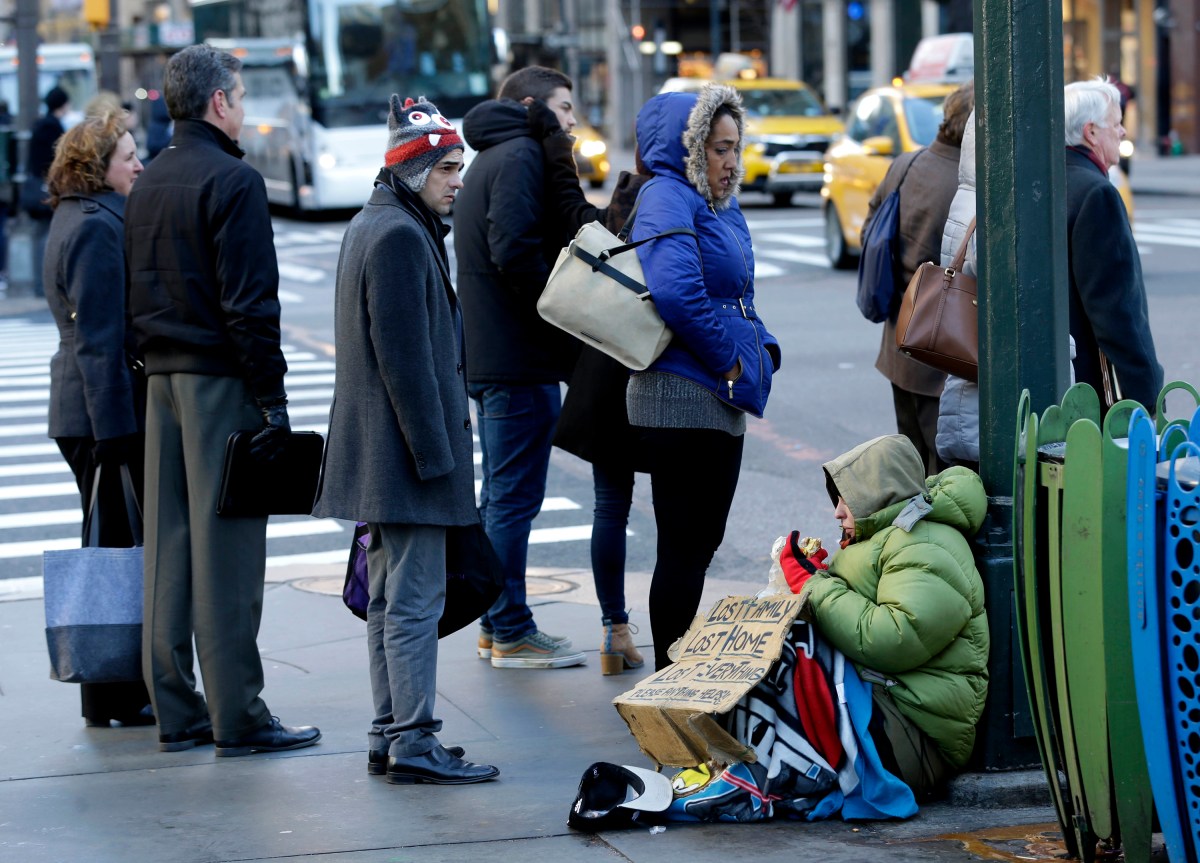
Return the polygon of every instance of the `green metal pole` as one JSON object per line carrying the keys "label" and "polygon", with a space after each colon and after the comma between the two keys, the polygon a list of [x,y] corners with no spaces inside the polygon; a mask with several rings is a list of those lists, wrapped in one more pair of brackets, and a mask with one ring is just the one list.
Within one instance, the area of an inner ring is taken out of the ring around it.
{"label": "green metal pole", "polygon": [[1022,389],[1030,389],[1033,409],[1038,412],[1061,398],[1068,381],[1067,270],[1066,259],[1062,12],[1060,0],[975,0],[975,35],[979,268],[981,473],[989,496],[989,516],[977,539],[980,568],[984,578],[992,640],[988,712],[981,723],[977,756],[986,767],[998,768],[1037,763],[1023,678],[1019,665],[1013,619],[1012,481],[1017,401]]}

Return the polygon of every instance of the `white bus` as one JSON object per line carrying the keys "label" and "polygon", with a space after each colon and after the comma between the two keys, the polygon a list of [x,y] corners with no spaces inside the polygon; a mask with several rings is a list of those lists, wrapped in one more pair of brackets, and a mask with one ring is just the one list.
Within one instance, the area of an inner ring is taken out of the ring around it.
{"label": "white bus", "polygon": [[192,0],[196,37],[240,56],[247,93],[245,122],[239,142],[249,162],[263,174],[271,201],[305,211],[358,207],[368,198],[386,148],[389,95],[426,96],[448,117],[456,118],[490,95],[492,48],[487,0]]}
{"label": "white bus", "polygon": [[[38,65],[37,88],[40,101],[55,86],[61,87],[69,95],[71,108],[64,120],[64,126],[69,127],[82,118],[83,109],[97,92],[94,50],[89,45],[80,43],[59,43],[38,45]],[[0,46],[0,99],[7,102],[11,114],[15,118],[19,115],[18,56],[16,46]],[[44,106],[39,103],[34,112],[37,116],[43,112]]]}

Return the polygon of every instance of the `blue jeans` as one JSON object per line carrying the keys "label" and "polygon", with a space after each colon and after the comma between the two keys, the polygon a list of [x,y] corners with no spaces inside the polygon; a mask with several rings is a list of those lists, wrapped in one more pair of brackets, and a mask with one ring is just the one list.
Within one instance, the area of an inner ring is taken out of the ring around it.
{"label": "blue jeans", "polygon": [[525,579],[529,536],[532,522],[540,510],[545,493],[552,438],[561,408],[561,392],[558,384],[514,385],[489,383],[469,385],[470,396],[476,401],[483,474],[480,509],[485,530],[503,566],[505,581],[503,593],[480,622],[484,630],[493,632],[496,641],[515,642],[537,628],[527,603]]}
{"label": "blue jeans", "polygon": [[591,558],[595,588],[600,605],[603,624],[623,624],[628,622],[624,589],[626,546],[626,533],[634,486],[634,472],[631,467],[593,464],[595,502],[591,543]]}

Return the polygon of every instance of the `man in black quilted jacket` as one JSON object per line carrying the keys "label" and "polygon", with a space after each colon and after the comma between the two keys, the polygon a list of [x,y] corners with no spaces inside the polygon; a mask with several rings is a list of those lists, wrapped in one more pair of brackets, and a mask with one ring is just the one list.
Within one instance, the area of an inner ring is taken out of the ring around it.
{"label": "man in black quilted jacket", "polygon": [[[179,51],[168,63],[164,77],[165,100],[176,125],[171,143],[142,175],[126,206],[126,250],[130,282],[129,310],[147,376],[144,670],[160,732],[160,751],[176,751],[215,742],[218,757],[295,749],[317,743],[318,728],[282,726],[260,697],[264,677],[257,643],[265,579],[266,517],[219,517],[216,513],[226,441],[234,430],[257,429],[251,449],[260,459],[274,458],[290,433],[280,337],[277,267],[264,181],[243,159],[237,143],[244,115],[240,60],[205,44]],[[193,665],[198,657],[206,695],[197,692]]]}

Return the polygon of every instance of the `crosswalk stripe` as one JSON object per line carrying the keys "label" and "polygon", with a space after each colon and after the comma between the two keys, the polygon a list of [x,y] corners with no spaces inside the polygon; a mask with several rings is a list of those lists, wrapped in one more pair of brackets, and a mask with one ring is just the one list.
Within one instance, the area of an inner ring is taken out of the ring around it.
{"label": "crosswalk stripe", "polygon": [[809,248],[814,247],[820,247],[824,245],[823,238],[800,234],[792,234],[776,233],[772,232],[763,234],[755,237],[755,241],[764,240],[782,243],[790,245]]}
{"label": "crosswalk stripe", "polygon": [[[0,543],[0,559],[11,559],[40,556],[44,551],[80,548],[81,542],[78,537],[60,537],[14,542]],[[327,520],[311,519],[305,521],[295,522],[269,523],[267,529],[267,540],[322,534],[340,533],[344,530],[335,522]],[[348,546],[339,552],[342,560],[346,558]],[[77,514],[77,521],[81,521],[81,515]]]}
{"label": "crosswalk stripe", "polygon": [[40,389],[36,390],[22,389],[23,390],[4,391],[0,391],[0,402],[7,403],[16,403],[40,401],[45,402],[49,400],[49,393],[48,389]]}
{"label": "crosswalk stripe", "polygon": [[40,434],[44,437],[47,431],[47,422],[38,423],[0,426],[0,437],[15,437],[28,436]]}
{"label": "crosswalk stripe", "polygon": [[32,406],[5,408],[0,408],[0,419],[14,419],[34,417],[41,417],[45,418],[47,414],[47,407],[39,405]]}
{"label": "crosswalk stripe", "polygon": [[45,372],[45,363],[40,363],[36,365],[26,365],[0,368],[0,385],[14,385],[8,378],[41,373]]}
{"label": "crosswalk stripe", "polygon": [[56,444],[52,443],[45,444],[28,444],[0,446],[0,458],[13,458],[33,456],[56,455],[62,455]]}
{"label": "crosswalk stripe", "polygon": [[1200,248],[1200,237],[1182,237],[1158,232],[1144,228],[1135,228],[1134,234],[1137,241],[1161,245],[1168,245],[1195,248]]}
{"label": "crosswalk stripe", "polygon": [[290,373],[285,376],[285,386],[289,389],[294,386],[310,386],[322,384],[333,384],[335,381],[335,375],[331,373],[325,374],[307,374],[293,375]]}
{"label": "crosswalk stripe", "polygon": [[69,495],[78,496],[79,492],[77,485],[73,482],[63,482],[59,483],[47,483],[24,485],[14,485],[0,486],[0,500],[18,500],[28,498],[37,498]]}
{"label": "crosswalk stripe", "polygon": [[778,250],[772,249],[768,251],[757,252],[755,256],[762,255],[777,260],[782,260],[794,263],[802,263],[827,268],[830,260],[823,254],[808,253],[788,250]]}
{"label": "crosswalk stripe", "polygon": [[[39,539],[35,540],[0,543],[0,559],[13,559],[25,557],[38,557],[45,551],[79,548],[81,544],[80,538]],[[0,584],[5,583],[1,579]]]}
{"label": "crosswalk stripe", "polygon": [[755,279],[765,279],[776,278],[785,275],[787,271],[783,268],[766,262],[756,257],[755,262]]}
{"label": "crosswalk stripe", "polygon": [[802,228],[823,227],[825,222],[823,217],[802,217],[804,218],[764,219],[747,219],[747,225],[751,231],[767,230],[785,228]]}
{"label": "crosswalk stripe", "polygon": [[[311,284],[322,281],[328,277],[324,271],[301,265],[288,263],[279,263],[278,268],[280,277],[293,281],[302,282]],[[303,300],[299,295],[291,294],[291,301]],[[279,292],[283,294],[284,290]]]}
{"label": "crosswalk stripe", "polygon": [[0,465],[0,478],[8,477],[42,475],[56,473],[70,473],[70,468],[64,459],[54,462],[23,463],[8,465]]}
{"label": "crosswalk stripe", "polygon": [[69,524],[82,524],[82,510],[77,507],[72,509],[31,512],[0,515],[0,529],[14,529]]}

